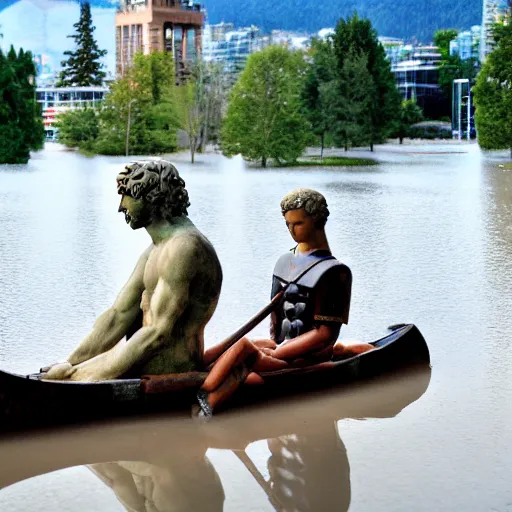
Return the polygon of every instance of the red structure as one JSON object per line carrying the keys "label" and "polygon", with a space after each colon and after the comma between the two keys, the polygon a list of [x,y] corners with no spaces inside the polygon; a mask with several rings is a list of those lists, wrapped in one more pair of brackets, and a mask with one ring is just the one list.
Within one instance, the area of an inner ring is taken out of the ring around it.
{"label": "red structure", "polygon": [[121,0],[116,17],[116,70],[118,75],[122,75],[132,65],[134,54],[140,51],[147,55],[152,51],[165,51],[172,52],[175,60],[177,69],[182,68],[187,60],[197,58],[201,52],[202,29],[204,24],[204,15],[199,4],[182,0]]}

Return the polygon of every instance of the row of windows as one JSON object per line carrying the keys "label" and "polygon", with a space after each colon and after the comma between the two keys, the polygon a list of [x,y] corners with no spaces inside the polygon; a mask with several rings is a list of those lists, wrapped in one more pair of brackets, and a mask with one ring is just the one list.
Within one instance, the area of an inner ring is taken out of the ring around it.
{"label": "row of windows", "polygon": [[105,92],[101,91],[84,91],[62,92],[55,92],[40,91],[36,92],[36,101],[43,102],[59,102],[82,101],[89,101],[100,100],[104,98]]}

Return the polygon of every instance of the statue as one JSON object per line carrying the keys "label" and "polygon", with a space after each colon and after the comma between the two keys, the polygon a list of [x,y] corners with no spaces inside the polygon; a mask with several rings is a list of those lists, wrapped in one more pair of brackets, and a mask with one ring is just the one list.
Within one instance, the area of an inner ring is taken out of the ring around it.
{"label": "statue", "polygon": [[141,161],[129,164],[117,177],[118,192],[122,197],[119,209],[132,229],[146,228],[153,242],[140,258],[131,276],[112,306],[98,318],[92,330],[65,361],[43,369],[42,379],[84,381],[95,381],[147,374],[178,373],[200,370],[203,364],[204,330],[216,307],[220,293],[222,278],[221,267],[213,246],[188,218],[186,208],[190,205],[184,181],[171,163],[162,161]]}
{"label": "statue", "polygon": [[[215,408],[228,398],[242,383],[253,384],[264,383],[266,373],[315,364],[335,358],[344,358],[353,356],[373,349],[372,345],[364,343],[348,345],[337,340],[342,324],[348,323],[351,294],[352,276],[350,269],[335,259],[331,254],[325,231],[329,211],[324,196],[317,191],[301,188],[285,196],[281,202],[281,210],[290,234],[297,245],[277,261],[273,274],[272,299],[283,290],[284,296],[272,314],[270,339],[256,340],[240,339],[217,359],[198,394],[199,416],[210,416]],[[205,353],[205,363],[209,361],[208,354],[212,352],[217,356],[218,350],[214,347]]]}

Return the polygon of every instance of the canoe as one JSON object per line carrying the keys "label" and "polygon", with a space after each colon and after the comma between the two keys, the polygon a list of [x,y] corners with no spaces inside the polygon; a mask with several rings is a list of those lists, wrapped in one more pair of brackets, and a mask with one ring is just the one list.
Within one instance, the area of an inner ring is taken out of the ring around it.
{"label": "canoe", "polygon": [[[201,382],[200,377],[196,386],[181,389],[165,385],[165,376],[146,376],[135,379],[117,379],[92,383],[78,382],[44,381],[37,375],[19,375],[0,371],[0,430],[14,430],[76,422],[83,422],[102,418],[189,408],[195,401],[195,396]],[[275,399],[287,394],[305,393],[354,381],[371,378],[413,364],[426,365],[430,363],[429,351],[424,338],[416,326],[411,323],[399,327],[389,334],[371,343],[375,346],[374,350],[340,361],[331,361],[308,367],[282,371],[267,375],[263,386],[242,386],[229,403],[230,407],[243,405],[258,401]]]}

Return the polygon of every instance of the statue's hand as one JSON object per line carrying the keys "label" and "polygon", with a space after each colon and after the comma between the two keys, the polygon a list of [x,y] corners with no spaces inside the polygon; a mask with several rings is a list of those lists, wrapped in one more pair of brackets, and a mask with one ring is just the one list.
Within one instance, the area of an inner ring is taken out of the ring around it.
{"label": "statue's hand", "polygon": [[46,366],[40,368],[40,373],[46,373],[50,371],[50,369],[51,369],[56,366],[64,363],[68,361],[59,361]]}
{"label": "statue's hand", "polygon": [[42,374],[40,378],[47,380],[65,380],[70,378],[75,372],[75,368],[70,363],[66,361],[67,362],[58,363],[50,367],[50,369]]}

